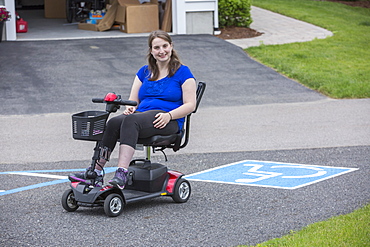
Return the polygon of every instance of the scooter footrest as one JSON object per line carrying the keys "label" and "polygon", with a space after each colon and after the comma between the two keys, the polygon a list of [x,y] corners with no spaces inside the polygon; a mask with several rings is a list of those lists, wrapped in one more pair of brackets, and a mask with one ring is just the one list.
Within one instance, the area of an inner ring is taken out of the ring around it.
{"label": "scooter footrest", "polygon": [[87,203],[77,202],[78,207],[79,206],[86,207],[96,207],[103,206],[103,204],[91,203]]}

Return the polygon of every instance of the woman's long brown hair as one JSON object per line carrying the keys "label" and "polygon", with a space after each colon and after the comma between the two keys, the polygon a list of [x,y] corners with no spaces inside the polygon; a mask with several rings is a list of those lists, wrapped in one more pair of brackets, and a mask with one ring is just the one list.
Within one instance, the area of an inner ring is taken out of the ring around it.
{"label": "woman's long brown hair", "polygon": [[[159,75],[159,71],[156,60],[152,55],[151,53],[152,47],[152,41],[156,38],[160,38],[168,42],[173,45],[173,44],[172,40],[170,36],[167,32],[160,30],[156,30],[158,31],[153,31],[149,36],[148,40],[148,44],[149,48],[147,57],[148,61],[148,66],[150,71],[152,75],[150,79],[148,80],[154,81],[158,79]],[[171,77],[174,75],[181,65],[182,64],[178,55],[174,48],[172,49],[172,53],[168,66],[168,76]]]}

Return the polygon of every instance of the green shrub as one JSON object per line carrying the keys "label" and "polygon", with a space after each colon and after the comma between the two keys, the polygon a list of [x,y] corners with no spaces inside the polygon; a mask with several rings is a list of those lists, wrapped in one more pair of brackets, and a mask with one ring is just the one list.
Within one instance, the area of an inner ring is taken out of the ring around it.
{"label": "green shrub", "polygon": [[218,1],[219,19],[219,23],[220,27],[236,26],[241,27],[249,27],[252,22],[251,13],[250,15],[251,5],[251,0],[220,0]]}

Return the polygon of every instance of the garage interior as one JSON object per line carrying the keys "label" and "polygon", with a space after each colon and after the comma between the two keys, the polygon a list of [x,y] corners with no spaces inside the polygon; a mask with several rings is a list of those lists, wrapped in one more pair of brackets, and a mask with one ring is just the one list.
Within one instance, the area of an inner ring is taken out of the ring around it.
{"label": "garage interior", "polygon": [[66,19],[45,18],[44,9],[44,0],[18,0],[16,3],[16,11],[20,17],[28,23],[28,29],[26,33],[17,33],[17,41],[26,41],[49,40],[59,40],[93,38],[113,38],[139,36],[147,36],[147,33],[125,33],[120,31],[118,26],[114,27],[110,30],[102,32],[85,30],[78,29],[78,22],[68,23]]}

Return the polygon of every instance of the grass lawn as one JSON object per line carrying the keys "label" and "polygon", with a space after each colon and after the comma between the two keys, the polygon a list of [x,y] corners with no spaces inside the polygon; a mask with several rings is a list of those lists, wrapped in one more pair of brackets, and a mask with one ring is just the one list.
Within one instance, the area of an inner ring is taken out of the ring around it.
{"label": "grass lawn", "polygon": [[[303,84],[332,98],[370,98],[370,9],[356,8],[337,3],[313,0],[253,0],[253,5],[320,26],[333,32],[335,36],[322,40],[315,40],[310,42],[279,45],[272,45],[247,48],[246,52],[253,58],[285,75],[298,81]],[[312,224],[298,231],[293,231],[288,235],[256,245],[256,247],[266,246],[271,247],[300,247],[304,246],[317,247],[325,246],[342,247],[361,247],[370,246],[370,204],[347,215],[337,216],[325,221]]]}
{"label": "grass lawn", "polygon": [[365,247],[370,246],[370,205],[368,205],[363,208],[357,210],[352,213],[331,218],[327,221],[315,223],[306,227],[300,231],[291,233],[281,238],[275,239],[256,245],[256,247],[324,247]]}
{"label": "grass lawn", "polygon": [[370,9],[356,7],[352,7],[342,4],[324,1],[304,0],[253,0],[252,5],[266,9],[310,23],[324,28],[334,33],[334,36],[324,39],[317,39],[310,42],[298,43],[279,45],[272,45],[247,48],[246,52],[253,58],[283,74],[299,82],[332,98],[370,98]]}

